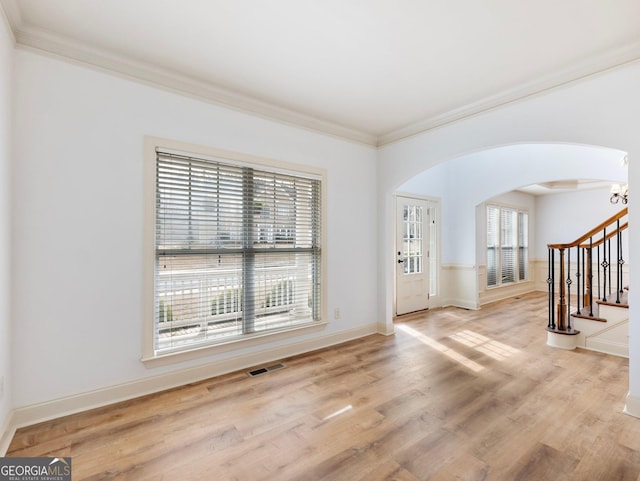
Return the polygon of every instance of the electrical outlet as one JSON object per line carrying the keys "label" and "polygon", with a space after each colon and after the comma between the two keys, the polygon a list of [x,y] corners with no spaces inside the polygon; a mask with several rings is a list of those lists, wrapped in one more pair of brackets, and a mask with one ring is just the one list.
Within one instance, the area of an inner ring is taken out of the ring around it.
{"label": "electrical outlet", "polygon": [[335,308],[334,311],[334,319],[336,319],[337,320],[341,318],[340,308]]}

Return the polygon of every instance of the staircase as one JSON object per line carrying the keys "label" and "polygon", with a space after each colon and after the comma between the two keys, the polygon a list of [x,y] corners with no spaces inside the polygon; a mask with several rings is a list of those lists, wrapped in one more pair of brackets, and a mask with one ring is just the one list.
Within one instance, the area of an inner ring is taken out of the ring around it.
{"label": "staircase", "polygon": [[570,244],[548,244],[548,266],[549,318],[547,328],[547,342],[549,346],[567,349],[583,348],[628,357],[628,293],[625,287],[626,281],[623,232],[628,228],[627,216],[629,211],[625,208]]}

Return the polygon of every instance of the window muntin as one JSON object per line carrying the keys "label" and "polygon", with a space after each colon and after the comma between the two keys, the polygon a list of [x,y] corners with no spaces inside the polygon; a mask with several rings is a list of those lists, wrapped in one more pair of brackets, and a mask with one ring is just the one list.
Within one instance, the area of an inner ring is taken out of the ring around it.
{"label": "window muntin", "polygon": [[423,272],[423,259],[424,255],[423,250],[423,207],[415,205],[404,205],[403,212],[403,242],[404,274],[415,274]]}
{"label": "window muntin", "polygon": [[155,355],[190,349],[248,335],[309,324],[320,320],[320,295],[321,183],[317,177],[219,159],[196,158],[157,150],[156,154],[154,344]]}
{"label": "window muntin", "polygon": [[526,212],[514,209],[489,205],[487,209],[487,287],[493,287],[528,280],[528,216]]}
{"label": "window muntin", "polygon": [[523,281],[528,279],[528,214],[524,212],[518,212],[518,280]]}

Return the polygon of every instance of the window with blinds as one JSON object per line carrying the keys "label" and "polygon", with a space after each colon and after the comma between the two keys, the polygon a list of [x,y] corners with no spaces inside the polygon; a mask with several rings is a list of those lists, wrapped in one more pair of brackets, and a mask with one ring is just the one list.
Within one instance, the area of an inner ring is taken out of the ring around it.
{"label": "window with blinds", "polygon": [[487,209],[487,287],[493,287],[527,280],[528,276],[528,216],[527,212],[497,206],[489,205]]}
{"label": "window with blinds", "polygon": [[321,218],[321,181],[319,177],[216,158],[200,158],[157,150],[155,176],[155,247],[154,352],[161,354],[227,341],[231,339],[313,323],[320,320]]}

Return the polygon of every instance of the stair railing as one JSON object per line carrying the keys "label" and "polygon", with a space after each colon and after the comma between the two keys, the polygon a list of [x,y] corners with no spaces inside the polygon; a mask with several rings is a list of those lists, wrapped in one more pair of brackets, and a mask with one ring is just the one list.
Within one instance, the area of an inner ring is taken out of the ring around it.
{"label": "stair railing", "polygon": [[[557,332],[566,333],[574,332],[570,321],[572,313],[588,317],[594,317],[594,302],[613,302],[620,304],[624,288],[623,269],[624,263],[622,233],[629,227],[625,219],[629,211],[625,208],[574,241],[566,244],[548,244],[548,275],[547,279],[549,299],[549,317],[547,329]],[[575,283],[576,292],[575,297],[572,303],[571,287]],[[572,267],[575,271],[572,276]]]}

